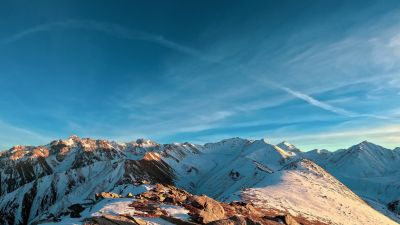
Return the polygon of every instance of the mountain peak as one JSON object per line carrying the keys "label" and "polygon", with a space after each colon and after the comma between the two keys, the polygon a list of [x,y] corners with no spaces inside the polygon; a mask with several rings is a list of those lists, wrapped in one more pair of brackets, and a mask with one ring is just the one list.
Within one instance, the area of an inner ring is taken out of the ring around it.
{"label": "mountain peak", "polygon": [[282,141],[281,143],[277,144],[278,147],[286,151],[297,152],[301,152],[301,150],[299,149],[294,145],[286,141]]}
{"label": "mountain peak", "polygon": [[374,143],[370,142],[366,140],[365,140],[361,142],[360,143],[353,146],[352,145],[351,149],[357,148],[355,149],[364,150],[368,150],[379,149],[383,149],[385,148]]}
{"label": "mountain peak", "polygon": [[158,145],[157,143],[151,140],[142,138],[140,138],[136,140],[136,144],[142,147],[153,147]]}

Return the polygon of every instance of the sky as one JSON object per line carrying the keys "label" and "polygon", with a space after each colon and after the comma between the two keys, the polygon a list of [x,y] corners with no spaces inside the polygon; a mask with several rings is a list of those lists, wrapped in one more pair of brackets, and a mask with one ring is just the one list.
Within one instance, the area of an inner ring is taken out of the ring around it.
{"label": "sky", "polygon": [[191,1],[45,1],[0,1],[0,149],[7,149],[14,145],[39,145],[74,134],[79,136],[114,140],[122,142],[145,138],[162,143],[183,142],[206,143],[232,137],[255,139],[263,138],[274,144],[285,140],[305,150],[324,148],[331,150],[346,148],[365,139],[391,149],[400,145],[400,1],[254,1],[221,0]]}

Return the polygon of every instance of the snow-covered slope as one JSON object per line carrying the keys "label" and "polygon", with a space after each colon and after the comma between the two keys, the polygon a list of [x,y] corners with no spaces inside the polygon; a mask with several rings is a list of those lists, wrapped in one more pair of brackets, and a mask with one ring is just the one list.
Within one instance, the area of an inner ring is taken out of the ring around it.
{"label": "snow-covered slope", "polygon": [[[180,160],[174,167],[178,171],[180,179],[177,184],[196,193],[204,193],[219,200],[226,201],[244,199],[257,204],[262,207],[271,208],[288,211],[292,214],[305,216],[309,219],[325,222],[329,224],[397,224],[374,210],[349,189],[314,163],[291,154],[278,147],[265,142],[264,140],[252,141],[235,138],[212,144],[206,144],[202,150],[201,157],[189,156]],[[196,171],[196,179],[190,179],[192,171]]]}
{"label": "snow-covered slope", "polygon": [[[280,147],[268,143],[264,140],[249,140],[238,138],[227,139],[219,142],[202,145],[196,145],[188,143],[160,144],[144,140],[121,144],[103,140],[95,140],[73,136],[65,140],[58,140],[44,146],[34,147],[17,146],[0,154],[0,194],[0,224],[25,224],[53,216],[61,215],[70,206],[77,203],[89,203],[94,201],[96,192],[130,189],[132,184],[137,184],[147,180],[153,183],[162,183],[173,184],[196,194],[206,194],[221,201],[246,200],[267,208],[290,212],[301,217],[330,224],[397,224],[373,209],[337,180],[311,161],[302,158],[302,153],[292,145],[286,143]],[[386,168],[380,167],[379,172],[386,172]]]}
{"label": "snow-covered slope", "polygon": [[387,207],[389,203],[400,199],[400,151],[387,149],[381,146],[365,141],[346,149],[342,149],[334,152],[317,152],[313,151],[304,153],[303,156],[314,161],[332,174],[371,205],[377,209],[390,216],[395,217],[392,213],[388,212]]}
{"label": "snow-covered slope", "polygon": [[286,151],[297,153],[301,152],[300,149],[299,149],[294,145],[286,141],[284,141],[278,144],[277,145],[277,146]]}

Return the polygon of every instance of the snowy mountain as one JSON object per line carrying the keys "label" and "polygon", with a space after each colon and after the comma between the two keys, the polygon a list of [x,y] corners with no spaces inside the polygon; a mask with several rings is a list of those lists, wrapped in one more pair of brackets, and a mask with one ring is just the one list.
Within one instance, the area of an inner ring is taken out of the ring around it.
{"label": "snowy mountain", "polygon": [[[198,195],[204,194],[223,202],[242,201],[252,203],[261,211],[285,213],[300,221],[309,221],[305,224],[397,224],[373,209],[343,184],[315,163],[302,157],[300,151],[288,143],[278,146],[273,145],[263,140],[249,140],[237,138],[223,140],[219,142],[200,145],[187,143],[159,144],[141,139],[134,142],[120,144],[112,141],[96,140],[73,136],[65,140],[54,141],[47,145],[35,147],[31,146],[16,146],[0,154],[0,225],[25,224],[64,220],[76,205],[87,207],[85,220],[89,217],[102,216],[117,203],[119,212],[136,211],[141,207],[128,210],[132,202],[126,199],[99,202],[96,196],[102,192],[112,192],[120,195],[135,194],[148,190],[157,183],[173,185]],[[366,171],[352,171],[351,176],[394,172],[377,162],[378,172]],[[381,150],[373,149],[368,155],[379,156]],[[172,224],[158,219],[154,219],[153,224]],[[349,168],[345,160],[338,168]],[[339,162],[341,158],[329,157]],[[66,224],[76,224],[76,219]],[[360,156],[360,161],[365,162],[365,158]],[[83,224],[83,218],[78,221]],[[314,155],[319,156],[318,150]]]}
{"label": "snowy mountain", "polygon": [[389,216],[394,217],[395,215],[388,211],[388,205],[400,200],[400,153],[399,149],[391,150],[384,147],[365,141],[346,149],[342,149],[334,152],[322,151],[312,151],[303,153],[303,156],[312,160],[324,168],[366,201],[377,209]]}
{"label": "snowy mountain", "polygon": [[286,151],[297,153],[301,152],[300,149],[299,149],[295,146],[294,145],[287,142],[288,141],[284,141],[278,144],[277,145],[277,146]]}

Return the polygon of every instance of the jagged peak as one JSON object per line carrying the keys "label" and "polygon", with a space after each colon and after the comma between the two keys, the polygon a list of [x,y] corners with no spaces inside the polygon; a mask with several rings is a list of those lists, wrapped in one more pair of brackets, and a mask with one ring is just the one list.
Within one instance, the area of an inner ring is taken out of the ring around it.
{"label": "jagged peak", "polygon": [[140,146],[147,147],[156,146],[159,144],[157,143],[156,142],[149,139],[140,138],[136,140],[136,144],[138,144]]}
{"label": "jagged peak", "polygon": [[353,146],[348,149],[351,149],[363,150],[380,149],[385,149],[385,148],[381,146],[366,140],[365,140],[361,142],[360,143]]}
{"label": "jagged peak", "polygon": [[294,145],[290,143],[287,141],[282,141],[281,143],[277,144],[277,146],[286,151],[297,152],[301,152],[301,150]]}
{"label": "jagged peak", "polygon": [[70,135],[68,139],[76,140],[80,139],[78,135],[73,134],[71,135]]}

